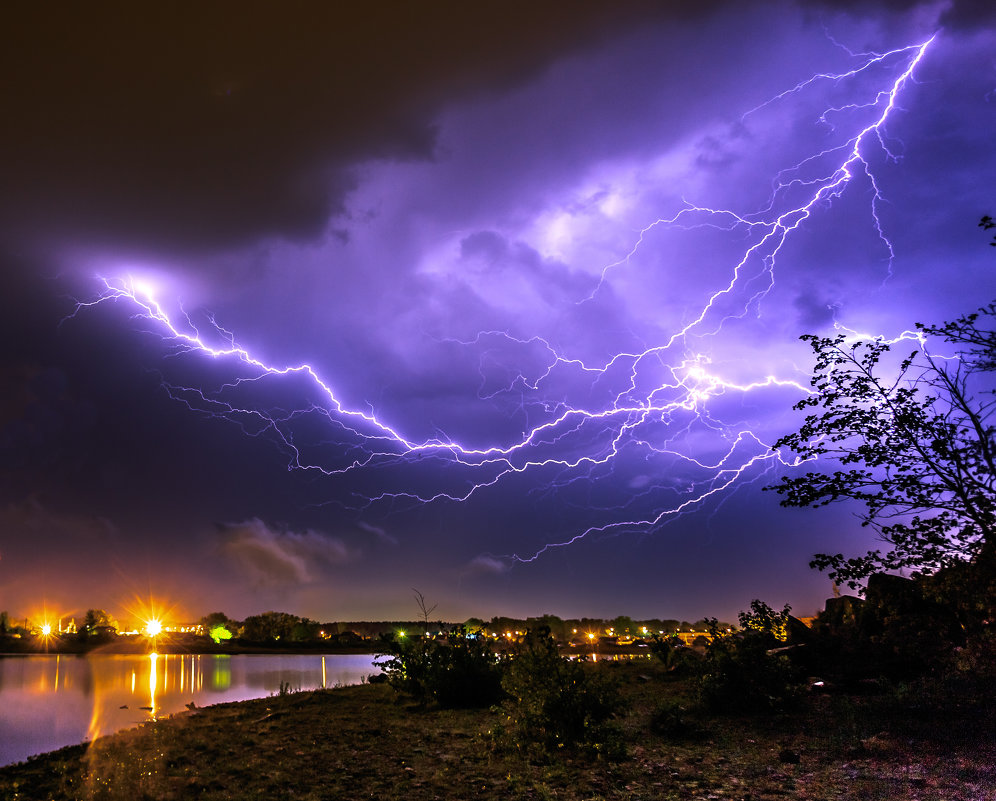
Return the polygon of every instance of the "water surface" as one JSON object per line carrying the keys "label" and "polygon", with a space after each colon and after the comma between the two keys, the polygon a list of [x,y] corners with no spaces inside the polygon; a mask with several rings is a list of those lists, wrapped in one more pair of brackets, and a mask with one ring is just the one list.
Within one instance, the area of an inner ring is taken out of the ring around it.
{"label": "water surface", "polygon": [[373,665],[373,655],[88,655],[13,656],[0,658],[0,766],[23,760],[28,757],[182,711],[189,702],[200,706],[267,696],[286,690],[303,690],[356,684],[380,670]]}

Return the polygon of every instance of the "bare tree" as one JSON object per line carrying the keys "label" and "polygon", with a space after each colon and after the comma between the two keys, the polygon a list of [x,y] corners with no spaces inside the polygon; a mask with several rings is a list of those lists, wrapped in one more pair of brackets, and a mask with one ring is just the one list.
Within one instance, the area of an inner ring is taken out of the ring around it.
{"label": "bare tree", "polygon": [[431,607],[427,608],[425,597],[421,592],[414,588],[412,588],[416,601],[420,611],[420,615],[423,622],[425,632],[428,632],[429,615],[437,608],[438,604],[435,604]]}

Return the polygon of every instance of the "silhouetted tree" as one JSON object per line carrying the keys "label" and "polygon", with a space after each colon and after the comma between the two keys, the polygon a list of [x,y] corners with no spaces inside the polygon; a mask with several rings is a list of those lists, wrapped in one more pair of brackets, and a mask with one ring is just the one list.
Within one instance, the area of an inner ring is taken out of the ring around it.
{"label": "silhouetted tree", "polygon": [[259,615],[250,616],[244,621],[241,634],[243,639],[254,642],[263,642],[271,640],[293,640],[296,628],[302,622],[302,618],[288,613],[270,611]]}
{"label": "silhouetted tree", "polygon": [[569,630],[564,621],[558,616],[548,613],[535,617],[529,617],[524,622],[524,627],[528,629],[537,629],[542,627],[546,627],[554,638],[560,640],[567,640]]}
{"label": "silhouetted tree", "polygon": [[219,625],[232,626],[237,626],[236,621],[231,620],[224,612],[213,612],[202,617],[199,623],[206,631]]}
{"label": "silhouetted tree", "polygon": [[[996,302],[978,311],[939,326],[916,325],[917,346],[889,370],[886,365],[894,346],[882,340],[805,335],[816,356],[812,395],[798,403],[795,408],[810,411],[799,431],[781,438],[774,447],[786,447],[803,459],[835,460],[841,469],[785,477],[772,488],[783,496],[782,506],[818,507],[846,499],[863,503],[862,524],[876,529],[887,547],[850,559],[841,554],[818,554],[811,566],[829,570],[831,579],[856,587],[859,581],[880,570],[908,569],[926,575],[955,564],[996,557],[996,434],[993,389],[996,367]],[[933,350],[938,342],[943,352]]]}
{"label": "silhouetted tree", "polygon": [[[979,227],[981,227],[985,230],[990,230],[996,227],[996,223],[991,216],[987,215],[982,217],[979,223]],[[989,244],[994,247],[996,247],[996,235],[994,235],[993,240]]]}
{"label": "silhouetted tree", "polygon": [[89,634],[94,634],[99,629],[118,629],[118,622],[103,609],[88,609],[85,615],[82,630]]}
{"label": "silhouetted tree", "polygon": [[412,588],[414,595],[420,614],[420,619],[422,623],[424,632],[428,632],[429,628],[429,617],[434,610],[438,607],[437,603],[428,608],[424,595],[416,589]]}
{"label": "silhouetted tree", "polygon": [[609,626],[617,636],[626,635],[626,634],[633,635],[637,634],[639,630],[635,622],[628,616],[618,616],[609,622]]}

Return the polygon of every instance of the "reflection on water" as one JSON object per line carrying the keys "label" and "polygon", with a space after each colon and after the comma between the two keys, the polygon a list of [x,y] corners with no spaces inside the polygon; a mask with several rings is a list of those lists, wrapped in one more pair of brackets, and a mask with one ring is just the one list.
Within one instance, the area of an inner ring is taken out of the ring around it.
{"label": "reflection on water", "polygon": [[181,711],[192,702],[199,706],[277,694],[282,687],[302,690],[358,683],[377,670],[370,655],[150,655],[33,656],[0,658],[0,765],[22,760],[28,756],[72,744]]}
{"label": "reflection on water", "polygon": [[154,719],[156,712],[155,700],[157,684],[157,670],[158,654],[154,653],[149,656],[151,662],[149,678],[150,704],[148,709]]}

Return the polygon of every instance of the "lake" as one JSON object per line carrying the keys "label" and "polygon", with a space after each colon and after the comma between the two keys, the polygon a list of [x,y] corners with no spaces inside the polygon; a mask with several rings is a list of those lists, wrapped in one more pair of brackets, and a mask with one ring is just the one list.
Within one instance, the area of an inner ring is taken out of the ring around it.
{"label": "lake", "polygon": [[369,675],[380,672],[369,654],[295,655],[90,655],[0,656],[0,766],[23,760],[29,756],[74,744],[178,712],[192,702],[199,706],[270,696],[285,691],[307,690],[361,683]]}

